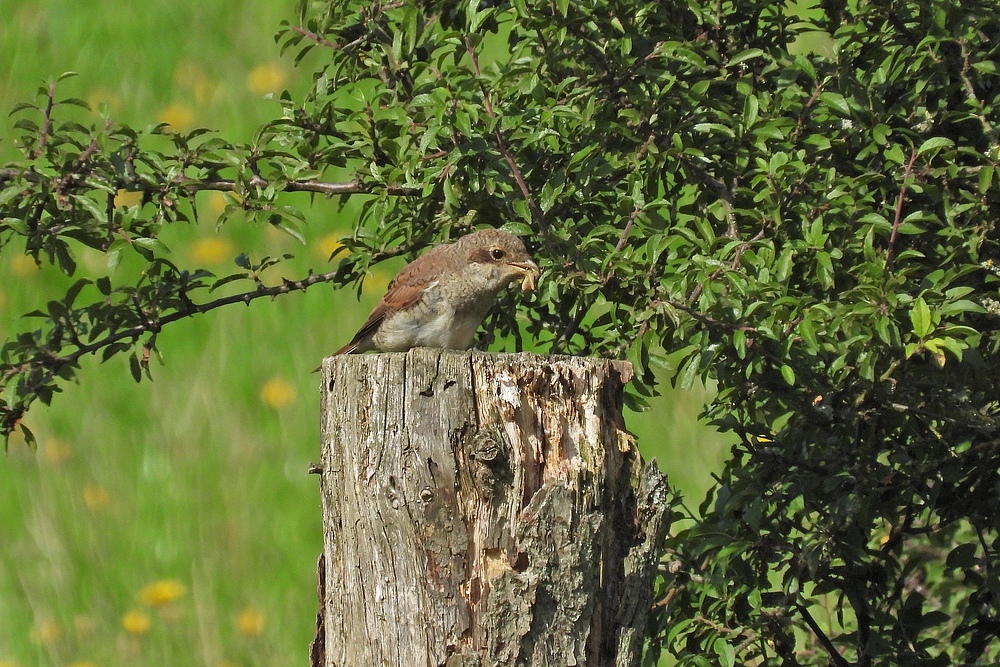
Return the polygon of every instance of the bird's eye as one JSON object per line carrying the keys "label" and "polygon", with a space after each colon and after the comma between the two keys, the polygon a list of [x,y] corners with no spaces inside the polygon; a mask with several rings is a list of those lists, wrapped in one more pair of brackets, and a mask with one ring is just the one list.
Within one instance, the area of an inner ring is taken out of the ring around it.
{"label": "bird's eye", "polygon": [[505,253],[502,249],[498,248],[493,248],[490,252],[491,257],[495,260],[500,260],[505,257]]}

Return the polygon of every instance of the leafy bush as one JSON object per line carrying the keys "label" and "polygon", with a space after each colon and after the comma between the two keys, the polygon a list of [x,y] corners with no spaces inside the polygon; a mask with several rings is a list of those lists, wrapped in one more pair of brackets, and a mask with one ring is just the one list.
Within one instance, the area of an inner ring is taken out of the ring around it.
{"label": "leafy bush", "polygon": [[[285,50],[320,53],[311,93],[301,100],[283,96],[284,115],[261,128],[251,145],[239,146],[198,131],[180,136],[161,126],[143,132],[70,111],[80,100],[60,100],[54,84],[17,113],[24,159],[0,171],[0,239],[6,249],[19,236],[27,253],[72,275],[81,245],[144,264],[138,280],[80,279],[35,315],[41,325],[4,344],[2,431],[15,430],[33,400],[48,402],[87,354],[131,354],[137,380],[147,368],[161,326],[220,306],[327,283],[355,284],[374,263],[490,223],[523,235],[545,269],[540,290],[518,323],[514,307],[496,309],[487,331],[563,353],[626,356],[637,366],[636,401],[655,390],[653,367],[668,366],[678,386],[714,378],[720,391],[707,416],[739,437],[731,460],[689,528],[669,539],[651,656],[662,646],[685,664],[987,664],[998,660],[997,556],[1000,450],[997,446],[998,303],[998,71],[1000,17],[995,3],[920,0],[827,2],[801,16],[783,3],[613,0],[472,2],[303,2],[298,23],[283,26],[277,37]],[[335,269],[271,286],[260,273],[281,258],[244,258],[241,273],[219,278],[174,267],[156,236],[163,225],[194,219],[193,195],[204,188],[232,192],[228,214],[297,233],[304,217],[282,192],[363,198],[363,213]],[[142,192],[138,206],[117,205],[120,191]]]}

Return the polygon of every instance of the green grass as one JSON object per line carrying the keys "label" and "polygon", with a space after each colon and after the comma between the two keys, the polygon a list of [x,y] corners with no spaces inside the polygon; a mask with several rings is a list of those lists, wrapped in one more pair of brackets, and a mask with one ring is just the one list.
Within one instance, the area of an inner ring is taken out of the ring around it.
{"label": "green grass", "polygon": [[[40,442],[37,453],[14,441],[0,469],[0,667],[165,664],[218,666],[304,664],[316,609],[314,567],[321,540],[317,479],[306,474],[308,463],[318,457],[318,379],[311,369],[352,335],[377,297],[384,274],[358,304],[352,293],[320,287],[273,302],[256,302],[176,324],[158,339],[167,364],[153,369],[155,382],[133,383],[125,359],[85,359],[79,378],[46,409],[39,406],[27,417]],[[261,90],[269,76],[296,94],[309,85],[309,72],[278,58],[272,35],[280,18],[292,18],[293,2],[256,3],[251,9],[223,0],[85,3],[78,0],[0,0],[0,14],[9,18],[0,36],[0,110],[32,98],[42,82],[70,69],[81,74],[62,83],[61,93],[108,104],[115,119],[142,127],[168,118],[216,128],[228,139],[248,142],[255,128],[279,111]],[[698,501],[726,452],[721,438],[696,420],[706,392],[669,392],[647,413],[626,417],[647,456],[656,456],[674,484]],[[240,251],[274,254],[295,250],[294,240],[255,225],[232,223],[216,231],[217,202],[207,192],[199,202],[204,224],[167,230],[164,238],[178,264],[192,267],[205,260],[221,274]],[[39,270],[9,247],[0,257],[0,333],[5,337],[31,324],[19,317],[65,285],[66,278],[51,269]],[[291,277],[326,267],[322,243],[348,230],[351,224],[327,202],[294,201],[309,210],[306,251],[284,271]],[[13,159],[11,119],[0,119],[0,157]],[[81,272],[98,274],[105,270],[102,257],[92,253],[81,262]]]}

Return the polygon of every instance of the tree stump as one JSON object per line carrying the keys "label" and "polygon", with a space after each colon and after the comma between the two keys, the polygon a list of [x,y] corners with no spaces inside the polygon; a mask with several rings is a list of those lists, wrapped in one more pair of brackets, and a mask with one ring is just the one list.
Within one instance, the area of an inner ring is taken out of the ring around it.
{"label": "tree stump", "polygon": [[644,465],[622,421],[622,387],[632,377],[629,363],[587,358],[415,349],[407,353],[339,356],[324,360],[321,481],[325,552],[320,560],[320,611],[313,657],[314,667],[530,665],[534,667],[635,665],[639,662],[661,545],[669,522],[667,482],[653,462]]}

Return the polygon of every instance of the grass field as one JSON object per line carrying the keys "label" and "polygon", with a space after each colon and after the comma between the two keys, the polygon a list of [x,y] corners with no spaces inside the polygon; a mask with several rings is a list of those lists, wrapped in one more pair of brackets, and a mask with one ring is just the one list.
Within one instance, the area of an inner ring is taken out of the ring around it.
{"label": "grass field", "polygon": [[[159,337],[167,365],[154,368],[155,382],[133,383],[125,360],[86,359],[78,382],[27,418],[39,441],[37,453],[15,441],[0,462],[0,667],[150,665],[305,665],[316,607],[314,565],[321,543],[317,482],[305,472],[318,453],[318,379],[311,369],[353,334],[396,267],[373,276],[359,305],[353,294],[319,287],[272,302],[257,302],[175,325]],[[279,112],[267,94],[287,88],[295,94],[309,85],[309,72],[279,58],[272,37],[280,18],[292,18],[292,0],[247,4],[223,0],[155,0],[138,5],[124,0],[0,0],[0,15],[8,17],[0,31],[0,110],[32,98],[42,82],[70,69],[80,75],[63,83],[62,93],[109,105],[115,119],[140,127],[166,120],[182,130],[204,125],[235,141],[249,141],[255,128]],[[203,223],[169,230],[164,237],[177,264],[228,270],[239,252],[300,254],[286,269],[291,277],[322,269],[332,246],[352,223],[325,201],[293,200],[308,211],[307,248],[272,230],[237,222],[215,229],[222,198],[205,192],[198,204]],[[657,400],[652,411],[626,416],[647,456],[656,456],[674,483],[697,503],[727,450],[721,438],[696,420],[705,398],[704,392],[673,392]],[[19,317],[65,285],[66,278],[5,247],[0,255],[0,332],[5,338],[30,325]],[[12,120],[0,115],[0,157],[14,160]],[[79,270],[96,276],[107,270],[102,257],[85,255]]]}

